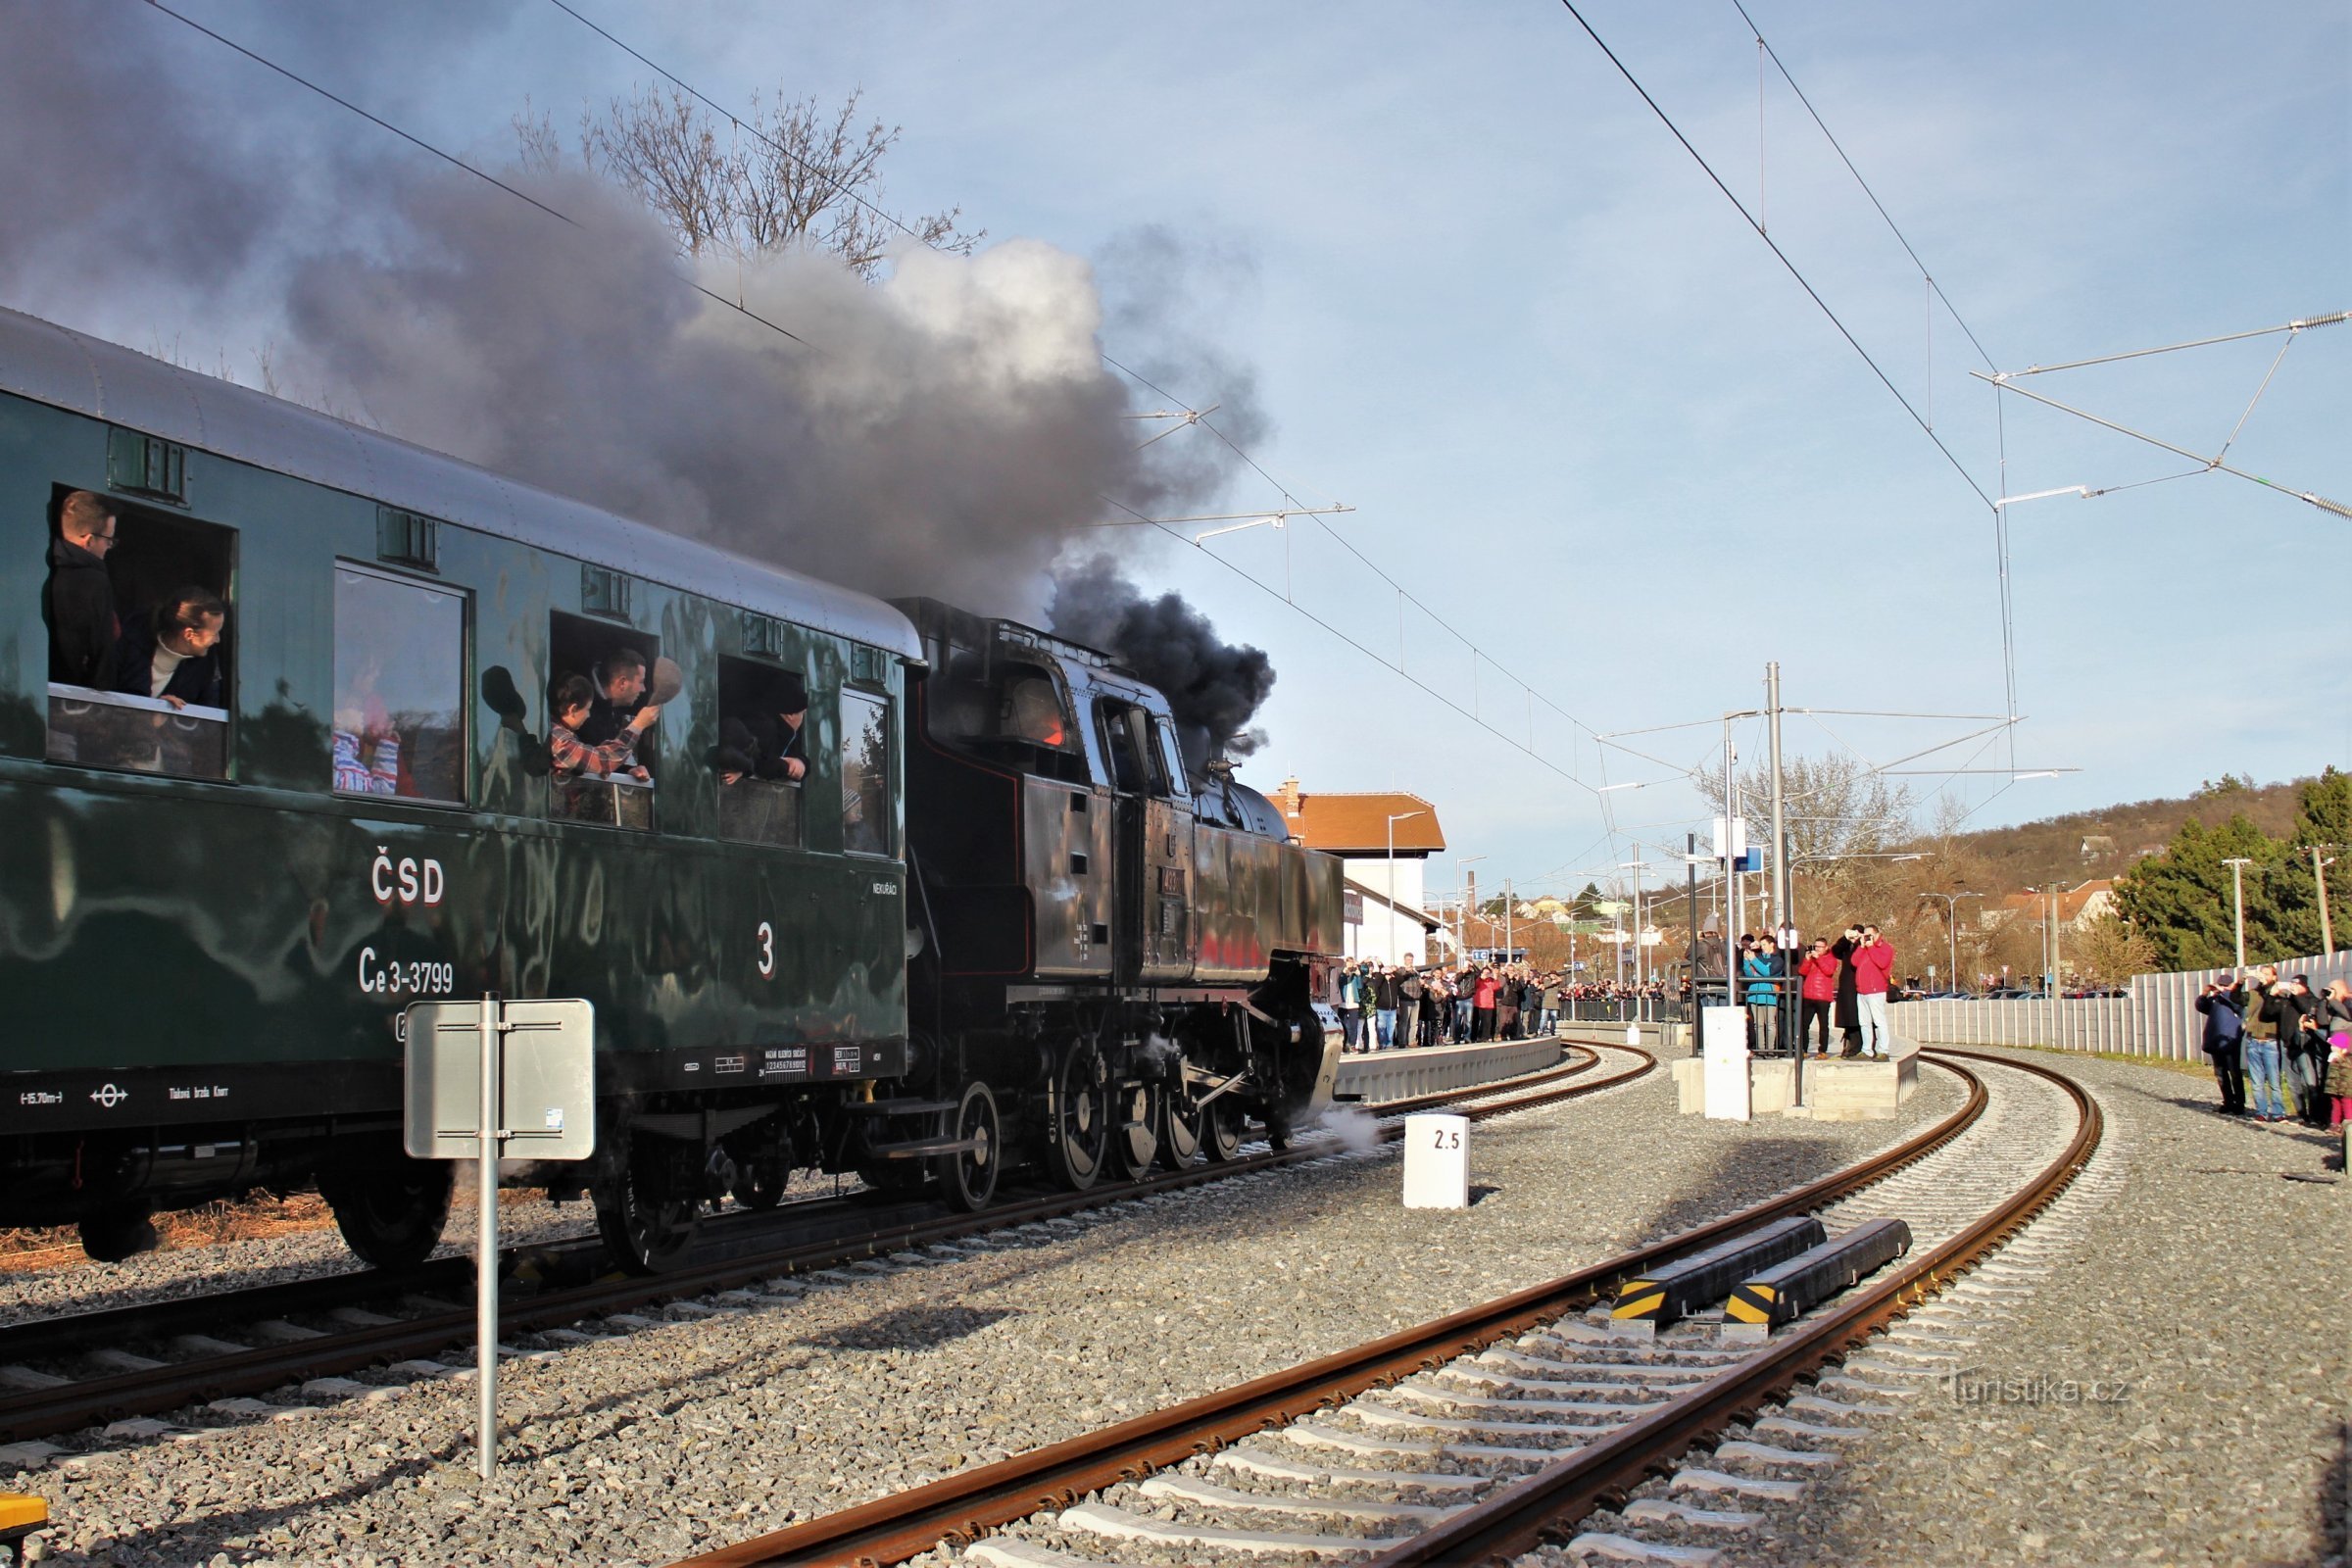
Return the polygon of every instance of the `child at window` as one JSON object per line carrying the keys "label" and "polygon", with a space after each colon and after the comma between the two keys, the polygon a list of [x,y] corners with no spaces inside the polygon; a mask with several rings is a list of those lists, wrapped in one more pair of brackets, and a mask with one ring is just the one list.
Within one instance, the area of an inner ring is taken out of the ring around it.
{"label": "child at window", "polygon": [[587,777],[604,778],[619,773],[639,781],[651,780],[650,770],[636,761],[633,749],[634,731],[624,726],[615,737],[593,747],[581,739],[579,730],[588,721],[596,693],[586,676],[575,673],[563,676],[556,686],[553,703],[555,717],[550,733],[550,749],[555,782],[561,786]]}

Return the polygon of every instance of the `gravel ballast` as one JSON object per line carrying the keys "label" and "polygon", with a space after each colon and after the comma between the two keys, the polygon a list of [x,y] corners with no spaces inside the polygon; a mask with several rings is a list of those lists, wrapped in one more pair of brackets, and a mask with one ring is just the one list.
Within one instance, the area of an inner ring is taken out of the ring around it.
{"label": "gravel ballast", "polygon": [[1065,1438],[1538,1283],[1844,1164],[1956,1108],[1959,1087],[1934,1071],[1896,1122],[1828,1124],[1770,1118],[1743,1126],[1676,1115],[1671,1082],[1661,1070],[1636,1086],[1473,1127],[1470,1170],[1479,1200],[1467,1211],[1401,1210],[1396,1147],[1336,1154],[1330,1160],[790,1283],[777,1302],[743,1297],[673,1308],[654,1327],[585,1325],[592,1343],[529,1338],[502,1375],[507,1463],[487,1495],[471,1474],[471,1386],[459,1380],[369,1374],[384,1389],[278,1419],[182,1411],[178,1422],[228,1430],[129,1444],[86,1434],[93,1452],[13,1480],[51,1498],[50,1560],[82,1563],[271,1563],[657,1562],[760,1533],[963,1467]]}
{"label": "gravel ballast", "polygon": [[2314,1131],[2264,1126],[2216,1114],[2212,1081],[2141,1065],[2053,1053],[1992,1052],[2068,1072],[2095,1093],[2104,1114],[2112,1190],[2089,1209],[2032,1295],[1976,1346],[1962,1377],[1935,1380],[1779,1521],[1771,1544],[1719,1541],[1727,1563],[2088,1563],[2344,1564],[2352,1328],[2344,1293],[2352,1277],[2352,1189],[2317,1178],[2332,1141]]}

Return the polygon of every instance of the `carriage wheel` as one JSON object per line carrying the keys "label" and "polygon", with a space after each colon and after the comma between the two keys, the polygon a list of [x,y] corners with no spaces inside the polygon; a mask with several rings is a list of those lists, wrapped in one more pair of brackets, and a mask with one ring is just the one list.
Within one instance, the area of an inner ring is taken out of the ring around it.
{"label": "carriage wheel", "polygon": [[960,1212],[975,1212],[986,1207],[992,1199],[1002,1158],[1002,1135],[997,1104],[986,1084],[976,1081],[966,1086],[948,1125],[949,1136],[973,1142],[971,1150],[936,1156],[933,1164],[944,1196],[950,1206]]}
{"label": "carriage wheel", "polygon": [[331,1157],[319,1168],[318,1185],[349,1250],[364,1262],[381,1269],[409,1268],[422,1262],[438,1245],[450,1210],[455,1167],[451,1161],[414,1159],[391,1140],[371,1140],[346,1154]]}
{"label": "carriage wheel", "polygon": [[146,1202],[133,1202],[87,1210],[78,1221],[79,1238],[85,1254],[94,1261],[115,1262],[157,1248],[159,1240],[151,1219],[152,1209]]}
{"label": "carriage wheel", "polygon": [[1074,1041],[1057,1065],[1049,1105],[1048,1153],[1056,1178],[1071,1191],[1087,1191],[1101,1176],[1109,1151],[1110,1133],[1102,1090],[1105,1074],[1101,1053],[1090,1039]]}
{"label": "carriage wheel", "polygon": [[625,1145],[622,1158],[601,1172],[592,1187],[600,1235],[615,1262],[626,1272],[643,1275],[666,1272],[683,1264],[691,1250],[699,1223],[701,1200],[691,1181],[681,1179],[677,1150],[664,1147],[665,1141],[648,1140]]}
{"label": "carriage wheel", "polygon": [[758,1136],[737,1136],[725,1145],[737,1170],[729,1191],[736,1201],[747,1209],[762,1210],[774,1207],[781,1200],[793,1168],[791,1141],[783,1129],[772,1125],[776,1117],[746,1131]]}

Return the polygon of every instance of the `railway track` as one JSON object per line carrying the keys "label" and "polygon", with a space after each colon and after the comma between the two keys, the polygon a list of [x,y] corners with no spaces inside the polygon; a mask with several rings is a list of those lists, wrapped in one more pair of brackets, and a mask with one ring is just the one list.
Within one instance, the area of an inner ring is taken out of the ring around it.
{"label": "railway track", "polygon": [[[377,1368],[405,1381],[463,1375],[475,1336],[469,1259],[452,1256],[396,1275],[368,1270],[0,1327],[0,1445],[20,1444],[95,1426],[133,1440],[171,1430],[155,1416],[199,1405],[246,1419],[280,1410],[252,1396],[297,1387],[306,1398],[340,1399],[376,1392],[348,1374]],[[1283,1151],[1245,1145],[1240,1157],[1088,1190],[1018,1195],[976,1215],[956,1214],[929,1200],[812,1200],[760,1213],[725,1216],[684,1268],[656,1276],[591,1279],[528,1294],[502,1292],[501,1336],[581,1337],[570,1325],[601,1318],[616,1332],[648,1324],[638,1313],[709,1298],[726,1311],[799,1289],[792,1278],[1329,1156],[1340,1144],[1333,1135],[1303,1135]],[[1569,1046],[1567,1060],[1540,1073],[1363,1107],[1383,1141],[1399,1136],[1406,1113],[1441,1107],[1481,1119],[1596,1093],[1647,1073],[1655,1058],[1633,1048]],[[583,1272],[598,1244],[587,1239],[509,1250],[504,1267],[525,1256],[549,1273]],[[1629,1059],[1605,1070],[1603,1052]]]}
{"label": "railway track", "polygon": [[[1706,1538],[1753,1528],[1762,1508],[1801,1497],[1806,1475],[1828,1465],[1966,1343],[1926,1304],[1940,1292],[1999,1298],[2009,1264],[1987,1260],[2066,1190],[2101,1138],[2096,1102],[2060,1073],[1973,1053],[1939,1053],[1934,1061],[1968,1085],[1968,1102],[1934,1128],[1845,1171],[1589,1270],[1229,1391],[691,1559],[683,1568],[751,1568],[751,1564],[899,1563],[953,1547],[976,1568],[1093,1568],[1107,1562],[1326,1558],[1402,1565],[1501,1562],[1567,1534],[1595,1509],[1622,1509],[1613,1526],[1573,1541],[1577,1556],[1694,1563],[1716,1560]],[[1810,1213],[1835,1235],[1880,1217],[1903,1218],[1913,1231],[1909,1255],[1757,1345],[1730,1343],[1717,1312],[1640,1338],[1613,1324],[1605,1301],[1616,1286],[1781,1217]],[[1869,1356],[1852,1353],[1875,1334],[1915,1313]],[[1674,1477],[1666,1496],[1631,1495],[1659,1474]],[[1677,1469],[1677,1460],[1707,1444],[1714,1453]]]}

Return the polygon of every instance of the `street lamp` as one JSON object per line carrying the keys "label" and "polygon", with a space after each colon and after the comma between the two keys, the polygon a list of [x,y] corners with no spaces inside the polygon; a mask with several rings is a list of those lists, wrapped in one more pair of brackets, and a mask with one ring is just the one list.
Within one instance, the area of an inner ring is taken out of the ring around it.
{"label": "street lamp", "polygon": [[1385,891],[1389,905],[1386,919],[1389,955],[1387,961],[1396,962],[1395,943],[1397,904],[1395,882],[1394,823],[1426,814],[1424,808],[1406,812],[1390,814],[1387,818],[1387,866]]}
{"label": "street lamp", "polygon": [[1963,890],[1950,893],[1925,892],[1920,895],[1921,900],[1939,899],[1947,903],[1947,930],[1950,935],[1950,972],[1953,985],[1958,986],[1957,951],[1956,942],[1956,902],[1964,898],[1983,898],[1973,892]]}
{"label": "street lamp", "polygon": [[2242,974],[2246,963],[2242,886],[2242,871],[2245,866],[2254,863],[2251,858],[2227,858],[2223,862],[2232,869],[2236,969]]}

